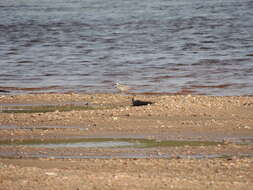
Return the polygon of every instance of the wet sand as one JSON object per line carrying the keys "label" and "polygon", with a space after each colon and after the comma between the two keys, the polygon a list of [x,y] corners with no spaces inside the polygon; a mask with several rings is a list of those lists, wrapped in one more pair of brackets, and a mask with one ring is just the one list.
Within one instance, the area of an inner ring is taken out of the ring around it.
{"label": "wet sand", "polygon": [[[2,108],[7,105],[32,105],[63,104],[67,103],[78,104],[88,103],[95,109],[31,113],[0,113],[0,134],[1,140],[54,139],[85,137],[141,138],[161,140],[195,140],[220,142],[220,144],[212,146],[196,146],[162,147],[135,149],[128,148],[122,149],[100,148],[63,148],[55,149],[20,146],[0,146],[0,152],[2,156],[0,160],[0,189],[117,189],[221,189],[250,189],[253,183],[252,168],[252,161],[253,148],[252,144],[253,130],[253,97],[222,97],[179,95],[152,95],[88,94],[28,94],[30,95],[0,96],[0,103]],[[57,159],[56,154],[62,156],[70,155],[97,156],[108,156],[107,159]],[[152,102],[150,106],[132,106],[132,96],[137,100]],[[145,158],[122,159],[119,155],[145,155]],[[41,158],[31,159],[29,155],[39,152],[48,158]],[[249,139],[249,143],[245,145],[235,143],[240,139]],[[226,155],[221,158],[212,158],[212,155]],[[163,155],[170,155],[169,159],[162,158]],[[199,159],[195,155],[206,155]]]}

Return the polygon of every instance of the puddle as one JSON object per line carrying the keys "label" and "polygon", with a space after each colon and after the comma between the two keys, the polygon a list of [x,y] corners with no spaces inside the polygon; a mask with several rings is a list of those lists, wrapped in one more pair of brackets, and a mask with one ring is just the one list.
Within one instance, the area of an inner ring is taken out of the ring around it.
{"label": "puddle", "polygon": [[203,154],[187,155],[180,155],[176,156],[176,158],[189,159],[208,159],[221,158],[225,158],[229,159],[233,157],[241,158],[248,157],[253,157],[253,154],[246,154],[240,153],[235,155],[233,154]]}
{"label": "puddle", "polygon": [[74,139],[60,139],[40,140],[39,139],[33,140],[10,140],[2,141],[1,140],[0,145],[10,145],[14,146],[19,145],[30,147],[47,148],[113,148],[118,147],[116,148],[129,147],[136,147],[140,145],[140,142],[126,139],[120,139],[100,138],[88,138],[78,139],[72,138]]}
{"label": "puddle", "polygon": [[[0,141],[0,146],[5,147],[15,147],[19,149],[19,145],[22,151],[8,151],[0,152],[0,157],[11,158],[41,158],[76,159],[92,159],[131,158],[159,158],[178,159],[182,158],[195,159],[230,158],[235,157],[253,157],[252,153],[246,154],[241,153],[231,154],[196,154],[178,155],[166,153],[158,153],[153,149],[148,149],[151,148],[167,147],[198,146],[211,146],[222,145],[222,142],[212,141],[194,141],[162,140],[139,138],[93,138],[76,136],[78,137],[73,137],[57,139],[44,139],[8,140],[4,140]],[[243,138],[230,138],[230,140],[241,144],[241,142],[252,144],[253,137]],[[75,148],[87,148],[88,152],[92,149],[95,150],[87,154],[81,149],[73,149]],[[96,148],[106,149],[104,152],[96,150]],[[42,152],[37,149],[36,148],[46,148]],[[115,151],[106,151],[107,148],[117,150]],[[34,148],[36,149],[22,149],[24,148]],[[69,148],[67,152],[65,148]],[[242,139],[244,140],[237,140]]]}
{"label": "puddle", "polygon": [[235,155],[236,154],[190,154],[186,155],[182,154],[176,155],[165,154],[161,155],[153,154],[142,154],[126,153],[122,153],[111,155],[59,155],[53,154],[55,155],[49,154],[51,155],[36,153],[31,153],[19,154],[11,152],[4,152],[6,153],[0,152],[0,157],[5,158],[10,158],[8,159],[15,158],[36,158],[57,159],[118,159],[116,158],[123,159],[162,159],[160,158],[169,159],[209,159],[222,158],[226,159],[241,158],[253,158],[253,154],[249,154],[239,153]]}
{"label": "puddle", "polygon": [[122,147],[126,147],[137,146],[137,143],[134,143],[122,141],[106,141],[104,142],[85,142],[73,143],[69,143],[51,144],[35,144],[27,145],[33,147],[51,148],[105,148]]}
{"label": "puddle", "polygon": [[73,138],[69,139],[52,139],[42,140],[38,139],[28,140],[8,140],[0,141],[0,145],[18,145],[38,147],[53,148],[85,148],[83,147],[90,148],[96,148],[105,147],[109,148],[118,147],[127,147],[142,148],[165,147],[189,146],[206,146],[222,144],[221,142],[203,141],[178,141],[174,140],[174,141],[170,140],[162,141],[158,141],[154,139],[149,140],[151,139],[125,138]]}
{"label": "puddle", "polygon": [[233,137],[235,138],[229,137],[231,138],[224,138],[224,142],[225,141],[236,144],[253,144],[253,137],[243,137],[237,138]]}
{"label": "puddle", "polygon": [[6,103],[2,103],[0,106],[4,107],[2,108],[7,107],[24,107],[29,106],[27,107],[40,106],[57,106],[62,105],[60,106],[67,105],[65,106],[69,105],[82,106],[92,105],[88,102],[65,102],[63,103],[34,103],[28,104],[30,103],[24,104],[20,104]]}
{"label": "puddle", "polygon": [[35,126],[37,127],[29,126],[16,126],[9,125],[5,126],[0,126],[0,130],[16,130],[14,129],[23,130],[37,130],[35,129],[43,130],[58,129],[75,129],[84,130],[88,130],[88,128],[81,127],[71,126]]}
{"label": "puddle", "polygon": [[62,112],[67,111],[75,111],[84,110],[103,109],[108,109],[112,107],[103,105],[96,105],[90,104],[87,102],[83,102],[85,103],[73,103],[53,104],[1,104],[0,107],[0,112],[5,113],[41,113],[58,111]]}

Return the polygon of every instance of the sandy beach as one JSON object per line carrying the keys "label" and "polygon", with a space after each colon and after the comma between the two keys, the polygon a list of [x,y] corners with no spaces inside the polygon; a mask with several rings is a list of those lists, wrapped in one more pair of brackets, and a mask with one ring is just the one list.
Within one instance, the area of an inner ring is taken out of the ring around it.
{"label": "sandy beach", "polygon": [[[253,149],[252,141],[253,133],[253,97],[247,96],[216,97],[210,96],[148,94],[38,94],[0,95],[0,137],[1,141],[0,150],[0,189],[151,189],[251,189],[253,182],[253,165],[252,161]],[[104,138],[133,139],[143,139],[154,140],[158,142],[176,141],[183,142],[187,141],[212,142],[217,143],[209,146],[204,145],[194,146],[186,144],[176,146],[162,145],[145,148],[128,147],[124,148],[97,147],[93,148],[72,148],[64,147],[60,148],[34,147],[22,144],[12,145],[5,142],[22,142],[38,140],[49,141],[67,139],[84,138],[100,139]],[[132,97],[136,101],[153,103],[143,106],[133,106]],[[86,157],[91,159],[81,159]]]}

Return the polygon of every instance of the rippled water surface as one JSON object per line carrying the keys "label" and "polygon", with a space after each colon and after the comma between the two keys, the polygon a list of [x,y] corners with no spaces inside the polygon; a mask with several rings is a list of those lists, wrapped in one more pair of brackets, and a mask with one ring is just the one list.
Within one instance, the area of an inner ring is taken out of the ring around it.
{"label": "rippled water surface", "polygon": [[47,91],[62,92],[70,91],[79,92],[117,92],[113,85],[116,82],[123,82],[135,88],[131,92],[150,92],[183,93],[218,95],[253,95],[253,0],[214,0],[210,1],[196,0],[69,0],[0,0],[0,93],[35,92]]}

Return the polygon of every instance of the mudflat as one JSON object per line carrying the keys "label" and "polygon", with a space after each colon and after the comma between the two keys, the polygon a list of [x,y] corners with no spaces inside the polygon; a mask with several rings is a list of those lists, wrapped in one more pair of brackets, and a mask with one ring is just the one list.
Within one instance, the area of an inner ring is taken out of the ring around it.
{"label": "mudflat", "polygon": [[[0,96],[0,189],[155,189],[251,189],[253,182],[253,96],[239,96],[223,97],[183,95],[149,94],[70,94],[36,94],[4,95]],[[101,142],[117,143],[115,147],[109,147],[93,146]],[[81,147],[79,143],[84,142],[92,143],[93,147]],[[132,146],[131,142],[144,143],[143,146],[136,145]],[[126,143],[125,147],[118,143]],[[76,143],[74,147],[69,145]]]}

